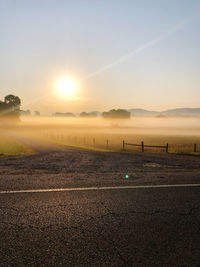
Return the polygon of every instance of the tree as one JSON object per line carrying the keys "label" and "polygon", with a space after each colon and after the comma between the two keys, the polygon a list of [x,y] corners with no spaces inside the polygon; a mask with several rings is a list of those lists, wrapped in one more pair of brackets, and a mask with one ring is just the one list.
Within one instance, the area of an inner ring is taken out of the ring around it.
{"label": "tree", "polygon": [[6,111],[7,106],[5,102],[1,101],[0,102],[0,113],[2,113],[5,109]]}
{"label": "tree", "polygon": [[103,118],[109,118],[122,119],[126,119],[130,118],[131,113],[126,110],[122,109],[118,109],[118,110],[113,109],[107,112],[103,112],[102,114]]}
{"label": "tree", "polygon": [[18,96],[12,95],[8,95],[4,98],[4,102],[2,101],[0,101],[0,116],[3,117],[7,117],[7,116],[11,117],[15,119],[19,119],[20,114],[20,110],[21,100]]}
{"label": "tree", "polygon": [[98,115],[98,113],[94,111],[92,112],[87,112],[89,113],[85,112],[82,112],[80,113],[80,117],[97,117]]}
{"label": "tree", "polygon": [[21,103],[21,101],[19,97],[17,96],[12,95],[8,95],[4,98],[4,102],[8,105],[15,107],[20,107]]}

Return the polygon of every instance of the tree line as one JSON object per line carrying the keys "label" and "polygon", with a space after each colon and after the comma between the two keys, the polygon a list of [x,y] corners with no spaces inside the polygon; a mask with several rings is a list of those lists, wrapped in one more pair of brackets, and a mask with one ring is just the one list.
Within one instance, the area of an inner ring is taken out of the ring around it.
{"label": "tree line", "polygon": [[91,112],[81,112],[79,115],[68,112],[65,113],[57,112],[53,114],[52,115],[52,116],[59,117],[75,117],[88,118],[97,117],[101,116],[106,119],[108,118],[115,119],[113,118],[120,119],[126,119],[130,118],[131,114],[129,111],[122,109],[113,109],[107,112],[104,112],[100,113],[95,111]]}
{"label": "tree line", "polygon": [[[21,103],[21,99],[17,96],[11,94],[6,96],[5,95],[4,101],[0,101],[0,118],[8,118],[19,119],[20,115],[31,115],[30,109],[26,111],[20,110]],[[81,112],[78,116],[78,117],[85,118],[97,117],[101,116],[106,119],[109,118],[113,118],[126,119],[130,118],[131,114],[129,111],[122,109],[113,109],[109,111],[100,113],[100,112],[95,111],[91,112]],[[77,114],[75,114],[68,112],[65,113],[57,112],[51,115],[58,117],[77,117]],[[41,115],[39,111],[34,111],[35,116],[37,116]]]}

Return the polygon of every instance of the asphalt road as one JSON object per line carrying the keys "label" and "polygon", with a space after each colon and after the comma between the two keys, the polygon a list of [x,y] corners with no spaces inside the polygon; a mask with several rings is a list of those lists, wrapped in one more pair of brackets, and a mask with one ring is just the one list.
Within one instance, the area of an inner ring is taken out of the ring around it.
{"label": "asphalt road", "polygon": [[0,258],[1,266],[197,266],[200,262],[200,187],[182,187],[177,188],[154,188],[138,189],[79,191],[34,193],[0,194]]}
{"label": "asphalt road", "polygon": [[[150,154],[108,153],[94,152],[69,149],[65,151],[46,152],[26,157],[16,157],[0,160],[0,266],[196,266],[200,265],[200,186],[136,188],[135,186],[158,184],[162,185],[173,184],[192,184],[200,182],[199,158],[182,156]],[[133,186],[134,188],[122,188],[83,190],[40,192],[22,192],[6,194],[2,191],[51,189],[62,188],[83,188],[92,186],[117,187]],[[127,171],[130,175],[129,180],[123,177]]]}

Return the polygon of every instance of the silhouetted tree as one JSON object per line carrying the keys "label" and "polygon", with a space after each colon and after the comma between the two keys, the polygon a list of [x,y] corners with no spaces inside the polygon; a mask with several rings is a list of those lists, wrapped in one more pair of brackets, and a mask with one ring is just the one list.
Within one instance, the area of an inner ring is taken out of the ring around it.
{"label": "silhouetted tree", "polygon": [[8,105],[12,107],[19,107],[21,105],[21,101],[19,97],[17,96],[12,95],[8,95],[4,98],[4,102]]}
{"label": "silhouetted tree", "polygon": [[88,114],[85,112],[81,112],[80,115],[80,117],[88,117]]}
{"label": "silhouetted tree", "polygon": [[14,95],[8,95],[4,98],[4,102],[2,101],[0,101],[0,114],[1,118],[4,117],[11,117],[15,119],[19,119],[20,113],[20,109],[21,101],[19,97]]}
{"label": "silhouetted tree", "polygon": [[103,112],[102,114],[103,118],[113,118],[122,119],[126,119],[130,118],[131,114],[129,111],[123,109],[119,109],[117,110],[113,109],[107,112]]}
{"label": "silhouetted tree", "polygon": [[6,103],[2,101],[0,101],[0,114],[4,112],[2,111],[5,111],[7,107]]}
{"label": "silhouetted tree", "polygon": [[81,112],[80,114],[80,117],[97,117],[98,115],[98,113],[94,111],[95,112],[87,112],[89,113],[85,112]]}

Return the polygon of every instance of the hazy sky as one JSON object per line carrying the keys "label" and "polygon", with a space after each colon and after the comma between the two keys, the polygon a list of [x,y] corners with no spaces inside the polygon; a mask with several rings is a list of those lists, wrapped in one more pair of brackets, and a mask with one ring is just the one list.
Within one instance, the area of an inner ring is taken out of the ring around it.
{"label": "hazy sky", "polygon": [[[40,110],[44,113],[49,113],[57,111],[69,111],[73,112],[97,110],[103,111],[112,108],[142,108],[158,110],[177,107],[200,107],[200,0],[46,0],[0,0],[0,96],[1,100],[6,94],[12,93],[21,97],[23,104],[22,109]],[[76,97],[66,98],[55,93],[55,83],[59,78],[65,76],[74,79],[78,85]]]}

